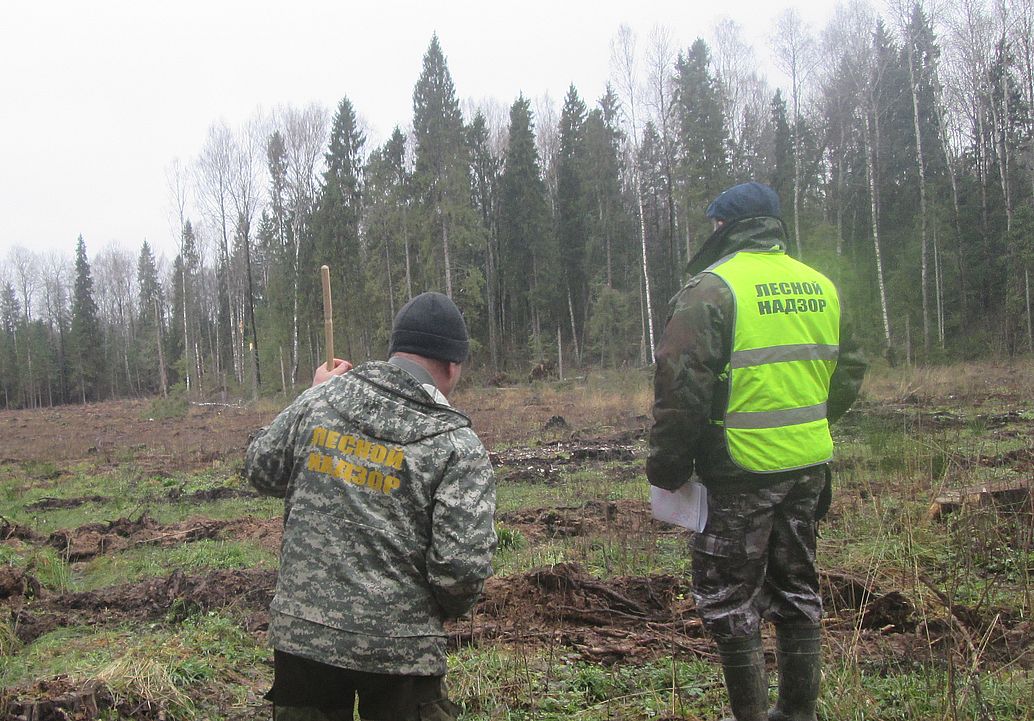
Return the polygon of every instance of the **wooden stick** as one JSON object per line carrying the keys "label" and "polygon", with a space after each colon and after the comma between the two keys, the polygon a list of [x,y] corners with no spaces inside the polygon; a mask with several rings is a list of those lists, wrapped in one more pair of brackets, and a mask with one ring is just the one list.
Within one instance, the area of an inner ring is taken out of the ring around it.
{"label": "wooden stick", "polygon": [[323,297],[325,341],[326,351],[326,367],[328,371],[334,369],[333,321],[332,316],[332,301],[329,266],[323,265],[321,268]]}

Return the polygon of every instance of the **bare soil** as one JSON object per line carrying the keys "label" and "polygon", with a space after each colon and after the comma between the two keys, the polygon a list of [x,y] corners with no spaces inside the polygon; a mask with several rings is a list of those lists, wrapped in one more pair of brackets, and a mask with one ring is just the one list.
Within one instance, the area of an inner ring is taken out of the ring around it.
{"label": "bare soil", "polygon": [[[447,625],[450,646],[498,644],[517,649],[534,648],[601,663],[637,663],[664,656],[711,658],[714,652],[695,611],[688,579],[670,575],[628,576],[599,580],[574,564],[561,564],[516,575],[489,579],[482,599],[468,619]],[[156,473],[200,469],[218,460],[241,458],[250,433],[273,414],[235,407],[192,407],[183,420],[142,421],[146,401],[25,412],[0,412],[0,461],[24,463],[46,460],[58,466],[70,460],[95,459],[99,466],[126,463]],[[848,649],[873,667],[933,662],[979,647],[984,665],[1031,665],[1034,624],[1005,609],[964,607],[934,595],[933,606],[917,609],[904,590],[878,587],[874,582],[831,569],[821,575],[826,642],[834,649]],[[0,564],[0,612],[8,614],[19,640],[27,643],[56,628],[72,625],[104,626],[129,622],[176,625],[191,614],[218,608],[238,619],[247,631],[262,639],[268,626],[267,608],[275,585],[275,572],[266,570],[222,570],[190,575],[177,571],[168,576],[81,593],[52,593],[30,573]],[[54,547],[72,564],[142,545],[169,546],[205,539],[252,539],[271,550],[280,548],[281,519],[245,517],[226,521],[197,516],[178,523],[159,524],[147,514],[43,534],[0,518],[0,543]],[[491,457],[507,481],[548,481],[589,465],[637,464],[636,445],[643,439],[644,418],[627,412],[612,419],[616,425],[599,437],[571,428],[571,410],[561,425],[551,408],[535,409],[532,419],[565,437],[552,443],[510,448]],[[646,503],[633,501],[591,501],[578,506],[526,509],[500,514],[498,521],[534,540],[577,536],[651,534],[688,536],[687,532],[653,521]],[[81,685],[59,676],[16,689],[0,690],[0,719],[94,719],[116,707],[121,718],[164,719],[160,708],[119,706],[109,691],[94,683]],[[1034,467],[1034,455],[1027,449],[979,459],[980,464]],[[203,501],[250,493],[228,488],[189,494],[173,488],[168,501]],[[106,500],[88,496],[80,499],[42,499],[35,504],[40,510]],[[961,423],[954,415],[931,414],[922,421],[947,427]],[[64,471],[60,467],[40,473],[36,480],[42,487]],[[1020,418],[990,415],[981,421],[991,428]],[[888,412],[864,409],[888,420],[905,416],[905,409]]]}
{"label": "bare soil", "polygon": [[59,465],[65,462],[92,459],[100,465],[118,465],[130,458],[133,466],[146,473],[161,474],[200,468],[220,459],[241,459],[250,434],[272,419],[272,413],[247,406],[223,405],[191,405],[183,418],[157,420],[148,417],[151,401],[135,400],[106,402],[82,406],[65,406],[24,411],[0,410],[0,462],[46,461]]}

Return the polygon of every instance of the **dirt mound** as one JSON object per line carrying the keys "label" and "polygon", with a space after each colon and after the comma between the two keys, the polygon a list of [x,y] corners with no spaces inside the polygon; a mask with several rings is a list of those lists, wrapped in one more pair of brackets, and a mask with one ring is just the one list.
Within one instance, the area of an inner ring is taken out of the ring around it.
{"label": "dirt mound", "polygon": [[629,500],[609,501],[593,500],[577,506],[525,509],[501,513],[497,520],[531,538],[555,538],[581,536],[597,533],[617,532],[625,534],[646,533],[653,535],[664,534],[688,536],[689,532],[672,525],[658,522],[652,518],[649,503]]}
{"label": "dirt mound", "polygon": [[450,643],[455,646],[493,641],[512,644],[561,645],[572,647],[582,658],[609,663],[624,660],[643,660],[673,652],[698,656],[707,654],[708,644],[703,638],[700,620],[691,616],[692,604],[687,581],[673,576],[623,577],[602,581],[590,577],[577,564],[560,564],[516,576],[489,579],[484,596],[469,620],[449,625]]}
{"label": "dirt mound", "polygon": [[848,574],[835,571],[820,572],[820,587],[827,616],[845,619],[851,623],[866,629],[880,629],[886,632],[913,632],[917,626],[916,607],[898,590],[885,592],[877,588],[871,581]]}
{"label": "dirt mound", "polygon": [[6,519],[0,517],[0,542],[11,540],[16,540],[34,544],[38,544],[42,542],[42,537],[31,529],[20,525],[11,523]]}
{"label": "dirt mound", "polygon": [[15,597],[40,595],[41,587],[38,580],[21,569],[6,564],[0,566],[0,599],[5,599]]}
{"label": "dirt mound", "polygon": [[46,497],[25,506],[26,510],[50,510],[76,508],[89,503],[96,503],[101,504],[109,502],[110,498],[98,495],[87,496],[68,498],[62,498]]}
{"label": "dirt mound", "polygon": [[53,532],[45,538],[26,528],[0,521],[0,541],[15,539],[34,545],[47,545],[58,551],[67,562],[80,562],[102,555],[114,553],[139,545],[175,546],[188,542],[210,539],[247,539],[256,541],[269,551],[277,551],[282,537],[282,523],[279,518],[263,519],[247,516],[229,520],[194,517],[173,524],[161,524],[145,513],[136,519],[120,518],[110,522],[88,524],[72,529],[64,529]]}
{"label": "dirt mound", "polygon": [[73,682],[66,674],[49,679],[37,681],[31,688],[21,690],[17,699],[12,692],[0,691],[0,718],[12,721],[66,721],[70,719],[96,719],[102,713],[113,709],[117,710],[118,718],[145,719],[159,719],[157,710],[152,711],[148,705],[138,706],[123,702],[116,705],[113,695],[103,684],[91,681],[84,684]]}
{"label": "dirt mound", "polygon": [[570,465],[582,470],[587,464],[614,461],[635,461],[636,453],[634,441],[629,433],[616,438],[563,441],[532,447],[520,447],[489,454],[493,467],[509,469],[506,480],[521,482],[537,482],[558,480],[559,473]]}
{"label": "dirt mound", "polygon": [[[166,577],[153,579],[138,583],[113,586],[95,591],[43,596],[13,612],[17,636],[26,643],[55,628],[68,625],[163,620],[175,622],[193,613],[222,608],[230,608],[246,612],[264,613],[271,599],[276,577],[276,571],[259,569],[255,570],[218,570],[210,573],[187,576],[179,570]],[[261,622],[247,624],[257,627]]]}
{"label": "dirt mound", "polygon": [[180,489],[172,489],[165,498],[170,501],[183,502],[193,502],[197,503],[236,498],[258,498],[259,494],[253,491],[224,487],[201,490],[186,494]]}

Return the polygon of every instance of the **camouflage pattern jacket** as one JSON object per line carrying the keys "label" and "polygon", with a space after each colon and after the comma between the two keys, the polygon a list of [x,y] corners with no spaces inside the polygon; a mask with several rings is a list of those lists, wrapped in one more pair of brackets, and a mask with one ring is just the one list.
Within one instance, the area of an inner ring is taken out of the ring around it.
{"label": "camouflage pattern jacket", "polygon": [[[702,271],[721,258],[738,251],[771,249],[775,244],[786,248],[785,228],[778,218],[756,216],[725,225],[709,238],[690,263],[691,281],[670,301],[667,325],[656,351],[654,423],[650,433],[647,475],[651,484],[665,489],[677,489],[696,472],[705,485],[731,490],[753,488],[778,482],[790,476],[801,476],[802,470],[770,474],[749,473],[736,466],[727,452],[723,429],[709,421],[722,418],[729,394],[725,371],[731,355],[734,299],[729,287],[716,276]],[[830,423],[835,421],[849,409],[859,392],[867,364],[841,315],[839,360],[832,376],[827,406]]]}
{"label": "camouflage pattern jacket", "polygon": [[270,641],[277,649],[340,667],[377,673],[444,675],[446,652],[442,620],[463,615],[473,606],[492,571],[491,562],[496,543],[494,527],[495,485],[487,453],[465,416],[451,408],[436,389],[393,363],[371,362],[304,392],[249,444],[245,474],[262,494],[285,498],[284,530],[279,577],[271,607]]}

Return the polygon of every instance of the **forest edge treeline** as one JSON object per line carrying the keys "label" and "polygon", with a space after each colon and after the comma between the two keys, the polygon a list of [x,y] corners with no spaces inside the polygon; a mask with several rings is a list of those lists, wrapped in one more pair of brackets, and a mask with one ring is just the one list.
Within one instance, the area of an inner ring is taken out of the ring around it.
{"label": "forest edge treeline", "polygon": [[665,323],[667,301],[684,281],[681,268],[710,231],[702,211],[724,186],[751,178],[768,183],[780,194],[788,234],[799,255],[838,282],[847,315],[870,351],[897,363],[1031,352],[1030,272],[1034,226],[1034,1],[957,0],[932,16],[922,2],[893,2],[881,13],[860,2],[840,4],[826,27],[813,33],[792,8],[780,14],[770,47],[789,88],[773,91],[734,21],[720,22],[710,44],[699,38],[682,50],[662,27],[642,41],[623,26],[612,43],[612,81],[601,98],[587,103],[572,83],[560,107],[520,95],[506,113],[493,100],[461,107],[438,36],[431,37],[413,94],[411,127],[398,127],[375,148],[347,96],[332,114],[321,106],[284,107],[234,128],[214,123],[194,163],[170,165],[169,184],[179,223],[178,252],[169,264],[144,243],[137,253],[111,245],[90,259],[80,236],[73,263],[15,246],[0,266],[0,388],[6,408],[26,407],[186,390],[192,398],[289,392],[321,361],[320,264],[333,268],[338,353],[355,361],[384,357],[392,317],[409,297],[426,289],[454,297],[471,327],[474,369],[523,377],[529,364],[562,355],[567,367],[646,365]]}

